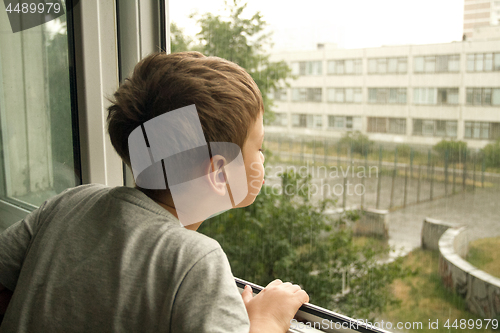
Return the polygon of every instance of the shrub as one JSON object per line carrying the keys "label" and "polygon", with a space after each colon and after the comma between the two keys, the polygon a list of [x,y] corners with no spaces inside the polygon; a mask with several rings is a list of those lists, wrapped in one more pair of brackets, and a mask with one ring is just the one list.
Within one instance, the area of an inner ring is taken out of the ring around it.
{"label": "shrub", "polygon": [[500,168],[500,139],[499,137],[496,141],[485,146],[482,150],[485,160],[485,166],[488,167],[496,168]]}
{"label": "shrub", "polygon": [[371,149],[373,145],[373,141],[369,140],[368,136],[364,135],[358,131],[353,132],[346,132],[342,138],[340,139],[339,143],[342,147],[346,147],[350,148],[353,153],[357,153],[363,155]]}
{"label": "shrub", "polygon": [[398,157],[400,157],[409,158],[411,153],[411,148],[409,145],[405,144],[399,144],[398,146],[397,144],[397,149]]}
{"label": "shrub", "polygon": [[448,152],[448,162],[463,162],[465,152],[467,151],[467,143],[462,141],[446,140],[442,140],[433,147],[434,151],[438,153],[439,157],[444,160],[447,152]]}

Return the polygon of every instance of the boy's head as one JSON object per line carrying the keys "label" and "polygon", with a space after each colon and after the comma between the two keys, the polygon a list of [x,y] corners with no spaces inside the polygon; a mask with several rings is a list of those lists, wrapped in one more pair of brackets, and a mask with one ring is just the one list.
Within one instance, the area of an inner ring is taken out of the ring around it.
{"label": "boy's head", "polygon": [[[132,75],[120,87],[114,95],[114,99],[108,110],[108,129],[112,144],[125,163],[131,167],[131,159],[128,145],[130,133],[149,120],[171,111],[194,104],[196,108],[206,142],[227,142],[236,144],[242,149],[246,168],[249,196],[239,206],[251,204],[262,184],[263,171],[262,166],[263,158],[259,150],[262,143],[263,129],[262,123],[263,103],[259,89],[249,74],[236,64],[217,57],[206,57],[197,52],[183,52],[169,55],[162,53],[150,55],[137,64]],[[149,196],[158,201],[159,197],[164,196],[166,191],[141,189]],[[260,186],[256,185],[259,178]],[[200,165],[201,169],[207,165]]]}

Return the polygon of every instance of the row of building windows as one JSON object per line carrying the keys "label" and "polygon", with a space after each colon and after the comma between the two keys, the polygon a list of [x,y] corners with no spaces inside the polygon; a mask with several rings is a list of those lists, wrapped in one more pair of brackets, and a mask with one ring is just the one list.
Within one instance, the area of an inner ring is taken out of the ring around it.
{"label": "row of building windows", "polygon": [[[414,56],[414,73],[435,73],[460,72],[460,54],[452,54],[450,55],[440,55]],[[368,74],[406,74],[408,71],[408,57],[384,57],[380,58],[368,58]],[[467,61],[466,70],[469,72],[483,72],[500,71],[500,53],[477,53],[473,54],[467,54]],[[330,75],[363,75],[362,57],[353,59],[348,59],[328,60],[326,73]],[[300,61],[291,63],[292,70],[292,74],[297,75],[323,75],[323,61]]]}
{"label": "row of building windows", "polygon": [[[445,88],[423,87],[413,89],[413,103],[417,105],[459,105],[459,88]],[[368,88],[368,103],[373,104],[407,104],[407,88]],[[500,105],[500,88],[489,88],[482,87],[478,88],[466,88],[466,105],[471,105],[494,106]],[[336,103],[363,103],[363,97],[362,88],[356,87],[351,88],[326,88],[326,101]],[[292,102],[322,102],[322,88],[292,88]],[[276,101],[287,101],[287,93],[286,89],[278,89],[270,96]]]}
{"label": "row of building windows", "polygon": [[[412,135],[417,136],[442,137],[457,138],[458,121],[452,120],[413,119],[413,131]],[[406,118],[377,117],[367,117],[367,133],[406,134]],[[464,137],[470,139],[481,139],[492,140],[500,138],[500,123],[488,122],[465,121],[464,132]],[[348,116],[328,115],[327,129],[340,130],[362,130],[362,117]],[[291,127],[298,128],[323,129],[323,116],[318,114],[314,115],[306,114],[291,114]],[[286,113],[276,113],[272,126],[288,127],[288,117]]]}

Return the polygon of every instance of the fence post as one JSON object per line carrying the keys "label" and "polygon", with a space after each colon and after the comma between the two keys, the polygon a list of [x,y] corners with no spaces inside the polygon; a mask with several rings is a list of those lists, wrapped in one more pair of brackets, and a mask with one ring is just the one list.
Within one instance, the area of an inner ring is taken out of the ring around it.
{"label": "fence post", "polygon": [[339,142],[337,142],[337,167],[339,170],[340,166],[340,147],[341,149]]}
{"label": "fence post", "polygon": [[453,166],[453,180],[452,193],[455,194],[456,188],[456,163],[454,159]]}
{"label": "fence post", "polygon": [[467,162],[467,150],[465,150],[464,154],[463,171],[463,175],[462,186],[464,192],[466,189],[466,184]]}
{"label": "fence post", "polygon": [[328,145],[326,138],[324,141],[324,164],[326,167],[327,163],[327,153],[328,149],[327,148],[327,143]]}
{"label": "fence post", "polygon": [[482,169],[481,173],[482,171],[481,180],[481,187],[484,188],[485,169],[485,157],[483,153],[482,160]]}
{"label": "fence post", "polygon": [[474,154],[473,159],[473,191],[475,191],[476,174],[476,154]]}
{"label": "fence post", "polygon": [[418,170],[418,175],[417,192],[417,203],[420,203],[420,199],[421,183],[421,172],[422,168],[421,165],[419,165]]}
{"label": "fence post", "polygon": [[367,152],[365,149],[364,154],[364,175],[365,176],[361,177],[361,182],[363,190],[363,192],[361,196],[361,209],[363,209],[364,205],[364,199],[366,190],[365,189],[365,183],[366,173],[368,168],[367,161]]}
{"label": "fence post", "polygon": [[301,163],[303,163],[304,155],[304,140],[302,137],[301,144],[300,159]]}
{"label": "fence post", "polygon": [[449,153],[448,151],[449,150],[445,151],[445,164],[444,168],[445,180],[445,198],[448,194],[448,161]]}
{"label": "fence post", "polygon": [[342,203],[344,211],[345,211],[346,205],[346,189],[347,181],[347,177],[344,177],[343,182],[343,201]]}
{"label": "fence post", "polygon": [[410,183],[413,178],[413,166],[414,152],[413,148],[411,148],[410,153]]}
{"label": "fence post", "polygon": [[430,172],[431,160],[431,151],[429,148],[428,152],[428,156],[427,169],[427,179],[429,179]]}
{"label": "fence post", "polygon": [[376,204],[376,208],[379,209],[380,205],[380,197],[381,183],[382,173],[381,175],[382,161],[382,146],[380,146],[379,151],[379,164],[378,173],[377,178],[378,176],[377,183],[377,191]]}
{"label": "fence post", "polygon": [[404,192],[404,207],[406,207],[407,203],[407,194],[408,178],[408,168],[406,165],[405,170],[405,175]]}
{"label": "fence post", "polygon": [[316,138],[314,138],[313,141],[313,161],[315,165],[316,159]]}
{"label": "fence post", "polygon": [[280,134],[278,142],[278,153],[279,159],[280,161],[282,157],[281,154],[281,149],[282,141],[282,137]]}
{"label": "fence post", "polygon": [[433,199],[433,194],[434,178],[434,163],[432,163],[431,170],[431,176],[430,193],[430,201],[434,200]]}
{"label": "fence post", "polygon": [[397,176],[397,157],[398,153],[397,150],[397,146],[395,149],[394,166],[392,178],[391,190],[390,199],[390,209],[392,209],[393,205],[394,196],[395,180]]}

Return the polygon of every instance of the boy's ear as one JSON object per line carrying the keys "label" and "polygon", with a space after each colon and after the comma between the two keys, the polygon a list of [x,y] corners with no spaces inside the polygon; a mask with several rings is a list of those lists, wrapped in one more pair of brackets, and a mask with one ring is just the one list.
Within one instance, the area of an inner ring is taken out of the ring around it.
{"label": "boy's ear", "polygon": [[209,183],[214,191],[218,194],[222,196],[226,195],[226,174],[224,168],[227,162],[223,156],[219,155],[214,155],[210,161],[209,170],[207,174]]}

